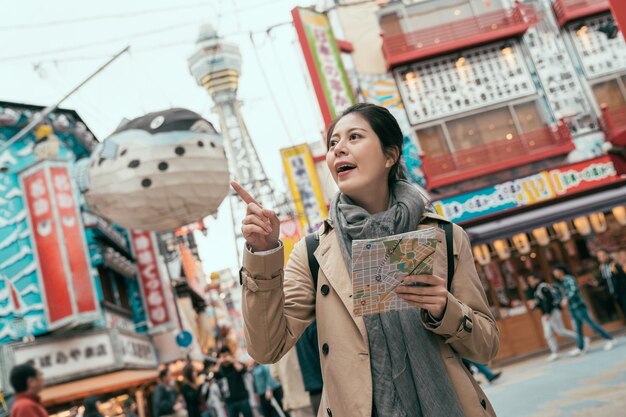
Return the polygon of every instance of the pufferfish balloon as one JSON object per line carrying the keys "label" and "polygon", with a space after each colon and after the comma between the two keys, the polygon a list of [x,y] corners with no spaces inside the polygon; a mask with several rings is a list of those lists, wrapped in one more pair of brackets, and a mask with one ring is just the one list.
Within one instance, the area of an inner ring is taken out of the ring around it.
{"label": "pufferfish balloon", "polygon": [[177,108],[148,114],[124,124],[108,138],[96,147],[89,160],[87,181],[79,181],[88,207],[97,214],[125,228],[158,231],[171,231],[215,213],[228,192],[229,186],[228,166],[221,138],[212,125],[193,111]]}

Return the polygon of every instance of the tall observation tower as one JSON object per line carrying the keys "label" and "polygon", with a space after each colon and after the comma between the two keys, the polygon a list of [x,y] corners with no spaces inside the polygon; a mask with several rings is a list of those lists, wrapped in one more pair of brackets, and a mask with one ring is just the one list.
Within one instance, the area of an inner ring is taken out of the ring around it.
{"label": "tall observation tower", "polygon": [[[279,216],[291,214],[292,208],[284,195],[277,195],[267,177],[251,139],[240,111],[241,103],[237,98],[238,81],[241,67],[241,57],[238,46],[221,40],[211,25],[203,25],[200,29],[196,51],[188,60],[189,67],[198,84],[206,89],[212,98],[220,118],[221,129],[228,161],[231,178],[243,186],[265,207],[274,209]],[[238,259],[240,263],[243,244],[240,225],[245,215],[246,206],[231,189],[230,202],[233,225],[235,232]]]}

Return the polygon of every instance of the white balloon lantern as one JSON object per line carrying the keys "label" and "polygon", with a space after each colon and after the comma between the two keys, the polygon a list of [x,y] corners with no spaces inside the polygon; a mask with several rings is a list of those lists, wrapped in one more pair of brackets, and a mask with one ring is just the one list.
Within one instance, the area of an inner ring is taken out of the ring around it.
{"label": "white balloon lantern", "polygon": [[550,237],[548,231],[545,227],[543,227],[532,230],[532,234],[535,239],[540,246],[545,246],[549,245],[550,241]]}
{"label": "white balloon lantern", "polygon": [[530,243],[528,237],[525,233],[519,233],[521,234],[514,235],[511,239],[518,252],[521,254],[526,254],[530,253],[531,249]]}
{"label": "white balloon lantern", "polygon": [[607,224],[606,219],[604,213],[600,212],[596,213],[594,213],[589,216],[590,222],[593,229],[596,233],[602,233],[606,231],[607,229]]}
{"label": "white balloon lantern", "polygon": [[558,238],[561,242],[565,242],[569,240],[571,238],[571,234],[569,228],[569,226],[567,222],[563,221],[564,222],[560,222],[553,224],[553,228]]}
{"label": "white balloon lantern", "polygon": [[578,233],[582,236],[588,236],[591,232],[591,226],[587,217],[585,216],[574,218],[573,223]]}
{"label": "white balloon lantern", "polygon": [[614,217],[619,224],[623,226],[626,226],[626,206],[617,206],[612,209],[612,213]]}
{"label": "white balloon lantern", "polygon": [[481,244],[473,247],[473,251],[474,257],[479,264],[484,266],[490,263],[491,259],[489,247],[485,244]]}
{"label": "white balloon lantern", "polygon": [[510,258],[511,254],[510,246],[506,240],[497,240],[492,243],[493,247],[498,256],[501,260],[506,260]]}
{"label": "white balloon lantern", "polygon": [[228,166],[221,138],[211,124],[195,113],[184,109],[172,109],[146,115],[125,124],[95,149],[90,159],[88,173],[88,181],[82,181],[85,199],[89,208],[97,214],[127,228],[156,231],[170,231],[199,220],[216,212],[220,204],[228,194],[229,178]]}

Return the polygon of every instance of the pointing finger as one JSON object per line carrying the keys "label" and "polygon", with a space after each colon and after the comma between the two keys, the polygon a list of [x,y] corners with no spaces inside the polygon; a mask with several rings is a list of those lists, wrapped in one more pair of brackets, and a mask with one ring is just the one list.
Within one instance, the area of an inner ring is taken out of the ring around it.
{"label": "pointing finger", "polygon": [[231,185],[232,187],[237,193],[243,201],[247,204],[253,203],[258,205],[258,202],[254,199],[255,198],[251,195],[242,187],[236,182],[232,180]]}

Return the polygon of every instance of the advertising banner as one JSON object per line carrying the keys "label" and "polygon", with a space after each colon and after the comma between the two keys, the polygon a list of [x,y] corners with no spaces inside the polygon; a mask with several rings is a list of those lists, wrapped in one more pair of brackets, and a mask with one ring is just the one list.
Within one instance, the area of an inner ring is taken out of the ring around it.
{"label": "advertising banner", "polygon": [[172,322],[172,317],[168,305],[169,298],[168,295],[169,288],[165,288],[165,283],[159,271],[157,246],[153,232],[145,231],[131,230],[131,243],[139,271],[140,286],[149,323],[151,328],[168,325]]}
{"label": "advertising banner", "polygon": [[293,199],[295,203],[297,215],[301,225],[301,228],[309,233],[313,232],[326,218],[328,213],[321,189],[319,179],[314,164],[311,152],[307,144],[304,144],[293,147],[281,149],[281,154],[285,171]]}
{"label": "advertising banner", "polygon": [[281,219],[280,224],[280,239],[283,243],[284,249],[284,265],[286,265],[290,255],[295,245],[303,236],[300,227],[299,222],[295,219],[291,217]]}
{"label": "advertising banner", "polygon": [[83,232],[82,221],[71,185],[68,168],[65,164],[45,162],[37,165],[23,172],[21,176],[33,245],[36,250],[36,263],[45,298],[47,320],[50,328],[68,324],[80,314],[97,312],[97,304],[89,264],[89,257]]}
{"label": "advertising banner", "polygon": [[299,8],[293,8],[292,14],[298,37],[317,98],[326,127],[345,109],[356,102],[341,58],[340,51],[327,16],[309,9]]}
{"label": "advertising banner", "polygon": [[438,213],[455,222],[462,222],[516,208],[527,206],[587,190],[619,180],[612,162],[608,156],[602,156],[597,158],[538,173],[533,175],[499,184],[432,203]]}

